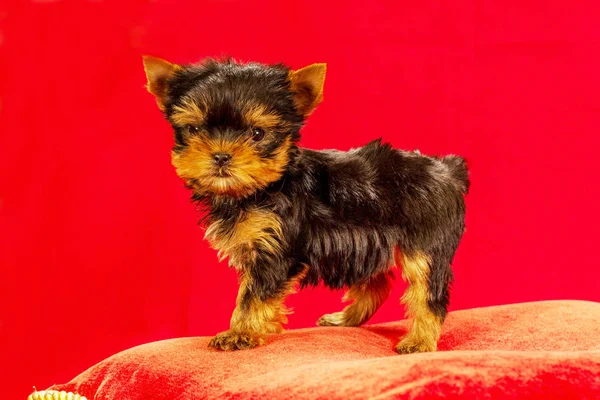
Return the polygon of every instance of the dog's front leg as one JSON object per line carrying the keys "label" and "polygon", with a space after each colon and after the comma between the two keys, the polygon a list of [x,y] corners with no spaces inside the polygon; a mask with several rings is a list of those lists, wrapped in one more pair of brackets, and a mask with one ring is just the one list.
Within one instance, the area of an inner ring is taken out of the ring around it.
{"label": "dog's front leg", "polygon": [[261,270],[256,267],[242,271],[240,278],[240,286],[235,309],[232,316],[229,330],[222,332],[212,339],[208,346],[223,350],[239,350],[252,348],[264,343],[264,335],[281,332],[287,320],[288,311],[283,303],[286,296],[293,292],[295,283],[304,275],[300,272],[287,271],[280,270],[280,277],[275,273],[277,268],[271,268],[267,270]]}

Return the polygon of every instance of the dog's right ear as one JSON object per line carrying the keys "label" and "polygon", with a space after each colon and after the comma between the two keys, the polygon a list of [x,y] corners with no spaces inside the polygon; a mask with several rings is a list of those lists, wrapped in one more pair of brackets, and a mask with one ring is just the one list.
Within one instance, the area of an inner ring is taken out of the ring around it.
{"label": "dog's right ear", "polygon": [[170,63],[162,59],[151,56],[143,56],[143,63],[146,76],[148,81],[146,87],[149,92],[155,96],[159,108],[163,111],[165,110],[165,104],[167,100],[167,96],[168,82],[175,72],[182,69],[180,65]]}

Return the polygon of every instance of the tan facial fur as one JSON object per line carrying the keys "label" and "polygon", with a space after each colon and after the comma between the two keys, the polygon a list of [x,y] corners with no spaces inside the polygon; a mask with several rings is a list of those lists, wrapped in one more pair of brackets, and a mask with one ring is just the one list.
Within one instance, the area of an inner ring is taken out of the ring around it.
{"label": "tan facial fur", "polygon": [[268,131],[276,127],[284,127],[285,124],[277,114],[268,111],[265,105],[258,103],[247,106],[243,112],[244,119],[247,125],[255,127],[260,127]]}
{"label": "tan facial fur", "polygon": [[[247,140],[241,140],[234,142],[210,139],[205,135],[201,135],[190,138],[185,149],[180,152],[172,152],[172,163],[178,175],[188,183],[196,192],[244,197],[264,188],[269,184],[278,180],[281,176],[288,161],[288,151],[292,145],[289,138],[278,148],[272,158],[265,159],[261,158],[256,149],[249,145]],[[216,152],[225,152],[232,155],[232,160],[227,169],[230,175],[229,177],[219,177],[215,175],[215,169],[212,154]]]}
{"label": "tan facial fur", "polygon": [[186,125],[201,126],[205,120],[206,116],[204,112],[201,108],[194,100],[188,98],[183,101],[181,105],[173,106],[173,112],[169,118],[171,122],[184,128]]}

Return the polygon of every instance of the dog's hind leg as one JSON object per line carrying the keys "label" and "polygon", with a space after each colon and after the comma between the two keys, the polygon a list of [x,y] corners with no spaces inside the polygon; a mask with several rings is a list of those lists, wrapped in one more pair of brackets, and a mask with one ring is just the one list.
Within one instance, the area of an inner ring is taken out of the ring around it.
{"label": "dog's hind leg", "polygon": [[410,284],[401,300],[406,307],[406,316],[412,319],[412,326],[396,347],[396,351],[401,354],[419,352],[435,351],[441,334],[441,327],[446,315],[449,299],[449,285],[452,280],[452,272],[450,268],[450,262],[439,256],[432,256],[422,253],[417,253],[410,255],[397,253],[397,265],[402,265],[402,276]]}
{"label": "dog's hind leg", "polygon": [[391,284],[392,276],[391,272],[385,272],[377,275],[362,283],[351,286],[344,297],[344,301],[354,301],[342,311],[324,315],[318,320],[317,324],[321,326],[343,326],[350,327],[359,326],[368,321],[381,305],[388,297],[391,290]]}

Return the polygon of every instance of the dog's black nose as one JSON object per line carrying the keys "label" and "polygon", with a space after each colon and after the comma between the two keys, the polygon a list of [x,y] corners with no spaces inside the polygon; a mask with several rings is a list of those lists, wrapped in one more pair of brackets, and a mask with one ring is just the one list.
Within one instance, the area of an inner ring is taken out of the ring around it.
{"label": "dog's black nose", "polygon": [[214,159],[216,164],[220,167],[224,166],[225,165],[230,162],[231,158],[231,155],[226,153],[218,152],[220,153],[214,153],[213,156]]}

